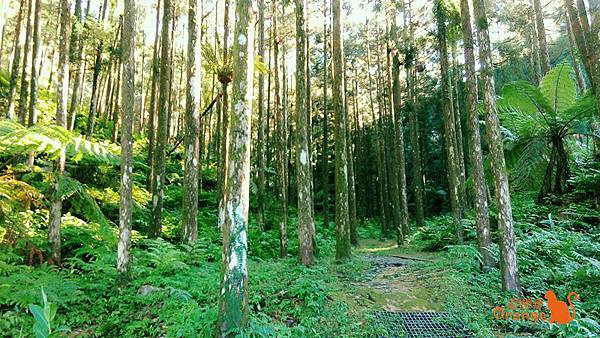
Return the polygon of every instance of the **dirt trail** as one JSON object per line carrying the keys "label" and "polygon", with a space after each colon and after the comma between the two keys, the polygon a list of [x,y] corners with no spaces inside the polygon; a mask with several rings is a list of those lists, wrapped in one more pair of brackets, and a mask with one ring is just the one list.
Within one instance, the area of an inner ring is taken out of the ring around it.
{"label": "dirt trail", "polygon": [[359,297],[364,297],[371,303],[369,307],[374,310],[393,311],[441,311],[443,300],[441,290],[428,286],[423,279],[436,277],[424,275],[419,266],[425,261],[430,261],[435,259],[434,255],[426,253],[415,251],[397,246],[394,242],[381,242],[369,240],[361,242],[361,247],[358,251],[366,261],[371,262],[372,268],[364,280],[354,283]]}
{"label": "dirt trail", "polygon": [[439,256],[433,253],[421,252],[410,247],[398,247],[393,241],[383,242],[375,240],[364,240],[355,255],[365,261],[370,267],[366,274],[356,281],[352,282],[350,287],[343,291],[339,296],[344,299],[352,311],[359,313],[373,315],[374,321],[372,323],[384,328],[388,333],[377,337],[438,337],[442,338],[453,337],[473,337],[456,320],[443,311],[446,283],[438,283],[444,276],[445,271],[437,270],[426,262],[434,262]]}

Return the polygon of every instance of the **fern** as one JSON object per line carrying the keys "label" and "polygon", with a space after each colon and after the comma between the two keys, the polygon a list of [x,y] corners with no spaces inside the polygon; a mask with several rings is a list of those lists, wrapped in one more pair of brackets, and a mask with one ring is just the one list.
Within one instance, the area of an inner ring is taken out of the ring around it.
{"label": "fern", "polygon": [[67,158],[75,162],[85,160],[116,165],[120,163],[119,149],[117,145],[111,144],[107,142],[100,142],[90,141],[78,136],[59,126],[53,125],[38,125],[26,127],[15,121],[9,120],[0,120],[0,153],[11,156],[28,154],[33,153],[33,155],[45,155],[51,160],[56,160],[64,149]]}
{"label": "fern", "polygon": [[[507,142],[507,157],[511,166],[511,177],[516,184],[522,187],[528,187],[540,181],[544,176],[545,172],[554,172],[562,163],[548,161],[551,147],[559,153],[568,151],[564,147],[568,134],[581,133],[587,134],[591,132],[590,124],[595,108],[594,98],[589,94],[581,98],[577,97],[576,84],[572,76],[573,71],[570,65],[565,62],[550,70],[541,81],[539,88],[522,81],[513,82],[505,85],[502,92],[502,97],[497,101],[503,126],[508,130],[503,133]],[[568,177],[564,177],[560,187],[561,193]],[[542,190],[539,197],[552,191]],[[544,170],[544,165],[553,167]]]}
{"label": "fern", "polygon": [[540,82],[540,90],[551,106],[553,112],[563,112],[569,109],[576,103],[577,93],[576,84],[573,78],[573,70],[568,63],[563,63],[551,69]]}
{"label": "fern", "polygon": [[23,181],[17,179],[11,174],[7,173],[7,174],[0,176],[0,210],[7,209],[7,204],[32,202],[39,201],[43,196],[38,189]]}

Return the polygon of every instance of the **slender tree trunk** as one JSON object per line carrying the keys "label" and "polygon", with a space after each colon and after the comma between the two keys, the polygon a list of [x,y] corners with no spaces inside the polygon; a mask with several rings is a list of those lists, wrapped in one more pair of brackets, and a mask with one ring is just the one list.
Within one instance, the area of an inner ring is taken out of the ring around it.
{"label": "slender tree trunk", "polygon": [[198,203],[198,193],[200,149],[199,138],[200,134],[201,85],[201,61],[200,46],[201,40],[198,35],[201,34],[201,26],[202,4],[201,0],[189,0],[188,7],[188,30],[187,63],[186,100],[185,125],[186,127],[184,147],[186,156],[185,161],[184,184],[183,219],[183,240],[189,242],[195,242],[198,236],[197,225]]}
{"label": "slender tree trunk", "polygon": [[423,226],[425,217],[424,208],[424,187],[421,158],[420,143],[419,121],[416,109],[416,95],[415,90],[416,82],[416,70],[415,65],[417,57],[417,52],[414,41],[414,31],[412,21],[412,14],[410,1],[404,1],[405,12],[404,15],[404,27],[405,33],[408,29],[408,51],[405,57],[405,63],[408,99],[405,106],[408,112],[410,140],[412,149],[411,153],[412,157],[412,176],[414,188],[415,214],[416,225],[419,227]]}
{"label": "slender tree trunk", "polygon": [[121,149],[121,168],[119,237],[117,255],[117,271],[119,275],[120,282],[124,284],[129,280],[131,273],[131,262],[130,253],[131,237],[132,209],[133,203],[132,198],[133,180],[132,176],[133,170],[133,137],[134,117],[135,95],[135,49],[136,27],[136,7],[135,0],[125,0],[124,9],[123,33],[121,42],[122,60],[123,64],[122,109],[120,109],[123,115],[122,120]]}
{"label": "slender tree trunk", "polygon": [[385,230],[382,236],[390,229],[397,230],[398,218],[395,212],[399,208],[395,208],[393,196],[397,196],[397,194],[393,194],[392,187],[393,183],[392,183],[389,165],[390,161],[388,151],[389,140],[386,135],[386,112],[383,94],[383,84],[380,78],[379,80],[378,101],[378,130],[380,142],[380,148],[382,159],[382,169],[384,189],[383,191],[384,197],[386,219],[387,218]]}
{"label": "slender tree trunk", "polygon": [[468,0],[461,0],[460,7],[461,5],[462,32],[464,49],[466,84],[467,126],[469,138],[468,147],[470,166],[473,179],[472,185],[475,208],[475,216],[477,231],[478,246],[482,259],[484,269],[496,265],[491,253],[491,240],[489,220],[488,216],[489,210],[487,196],[487,189],[483,164],[483,155],[481,145],[477,96],[477,86],[475,70],[475,63],[474,46],[469,4]]}
{"label": "slender tree trunk", "polygon": [[354,159],[353,142],[350,125],[350,117],[348,101],[348,90],[347,85],[348,83],[345,64],[344,63],[343,83],[344,90],[344,106],[345,116],[344,114],[346,129],[346,139],[348,162],[348,193],[349,215],[350,241],[352,245],[357,246],[358,244],[358,237],[356,219],[356,193]]}
{"label": "slender tree trunk", "polygon": [[226,204],[220,212],[224,217],[220,219],[223,236],[223,275],[219,305],[218,328],[218,336],[223,337],[234,337],[234,330],[243,330],[248,324],[248,284],[247,261],[247,237],[249,198],[251,126],[253,86],[254,50],[254,18],[255,14],[253,8],[257,8],[256,0],[238,0],[236,2],[232,68],[235,75],[232,84],[232,98],[231,117],[228,129],[232,132],[228,149],[232,161],[226,168],[228,179],[225,188]]}
{"label": "slender tree trunk", "polygon": [[[393,220],[393,228],[396,234],[398,244],[403,241],[402,226],[402,216],[401,195],[399,187],[399,162],[398,155],[400,152],[398,148],[394,117],[393,110],[393,86],[391,70],[391,61],[390,54],[386,52],[390,48],[386,39],[385,41],[384,50],[379,50],[377,56],[377,63],[381,65],[384,69],[385,74],[380,74],[382,84],[381,89],[383,104],[383,128],[385,144],[384,151],[387,160],[386,162],[388,177],[388,190],[391,203],[390,204],[391,220]],[[386,55],[386,60],[384,64],[380,63],[379,55]],[[386,25],[386,34],[388,29]]]}
{"label": "slender tree trunk", "polygon": [[335,167],[336,213],[335,219],[336,225],[336,260],[344,260],[350,257],[351,253],[349,220],[348,191],[348,158],[346,140],[346,134],[345,115],[343,103],[343,69],[344,65],[343,56],[343,45],[341,29],[341,9],[340,0],[332,0],[333,32],[333,44],[332,48],[333,56],[333,102],[335,117],[335,145],[336,163]]}
{"label": "slender tree trunk", "polygon": [[543,11],[539,0],[532,0],[533,4],[535,19],[536,23],[538,43],[540,52],[542,71],[542,78],[550,69],[550,62],[547,42],[546,38],[546,34],[543,15]]}
{"label": "slender tree trunk", "polygon": [[[83,88],[83,76],[85,68],[85,62],[83,59],[83,52],[84,42],[82,38],[82,33],[84,22],[84,18],[81,6],[81,0],[77,0],[75,8],[76,26],[77,28],[73,30],[72,35],[70,48],[72,57],[72,64],[76,67],[76,71],[74,75],[74,81],[70,107],[69,110],[69,130],[73,130],[76,118],[77,111],[79,104],[79,99]],[[89,9],[89,3],[86,12],[86,16]]]}
{"label": "slender tree trunk", "polygon": [[[59,61],[58,80],[56,121],[57,125],[66,128],[67,106],[69,82],[69,60],[70,16],[68,0],[61,0],[60,5],[60,14],[61,20]],[[56,265],[61,265],[61,227],[62,205],[62,198],[60,186],[61,177],[64,173],[65,161],[65,151],[62,150],[58,160],[54,164],[55,179],[52,186],[49,216],[48,238],[51,244],[51,259]]]}
{"label": "slender tree trunk", "polygon": [[[176,65],[172,64],[170,68],[169,82],[168,87],[168,100],[167,108],[168,106],[167,119],[167,143],[171,142],[173,136],[172,129],[172,125],[173,107],[175,103],[173,98],[173,94],[175,83],[175,69]],[[171,26],[170,35],[172,45],[174,40],[175,24],[175,15],[174,13],[173,18],[170,22]],[[170,55],[169,57],[172,63],[175,59],[175,48],[172,47],[170,51]]]}
{"label": "slender tree trunk", "polygon": [[[87,129],[86,134],[88,138],[91,138],[94,130],[98,106],[98,98],[99,94],[98,87],[98,79],[100,74],[102,62],[102,52],[104,48],[104,44],[102,40],[98,46],[96,50],[96,56],[95,60],[93,73],[92,78],[92,89],[90,102],[90,106],[87,124]],[[100,19],[104,24],[107,10],[107,0],[105,0],[101,10]]]}
{"label": "slender tree trunk", "polygon": [[159,63],[160,33],[159,35],[160,29],[161,0],[158,0],[156,11],[155,36],[153,49],[151,91],[150,100],[149,119],[147,132],[148,138],[148,163],[150,170],[147,181],[147,189],[151,190],[154,173],[154,155],[156,132],[157,108],[157,94],[159,75]]}
{"label": "slender tree trunk", "polygon": [[[220,207],[226,203],[226,196],[224,193],[227,182],[227,175],[226,175],[228,163],[228,153],[227,148],[229,141],[229,135],[227,129],[228,123],[228,83],[229,79],[225,79],[225,81],[221,81],[222,87],[221,117],[220,132],[221,135],[219,147],[220,157],[219,155],[220,161],[218,165],[218,172],[219,176],[218,185],[218,204]],[[225,0],[224,6],[223,43],[223,55],[222,60],[228,60],[229,21],[229,14],[230,0]]]}
{"label": "slender tree trunk", "polygon": [[9,86],[7,117],[9,119],[14,119],[16,86],[17,82],[20,64],[21,52],[21,31],[23,14],[27,5],[27,0],[21,0],[20,3],[19,11],[17,15],[15,31],[14,44],[13,50],[14,52],[12,61],[11,74]]}
{"label": "slender tree trunk", "polygon": [[[376,150],[377,168],[377,173],[379,205],[381,229],[381,238],[383,238],[387,224],[385,197],[384,190],[387,186],[384,182],[385,174],[382,156],[380,132],[378,119],[375,114],[374,101],[372,91],[373,82],[371,72],[368,72],[369,90],[369,102],[374,132],[373,130],[373,135]],[[367,69],[371,70],[370,48],[370,44],[368,40],[366,41],[367,51]],[[365,30],[369,29],[366,25]],[[368,37],[368,30],[366,35]]]}
{"label": "slender tree trunk", "polygon": [[491,55],[491,47],[488,29],[488,23],[483,0],[474,0],[473,3],[476,26],[478,33],[480,63],[483,86],[483,93],[489,149],[490,162],[494,178],[495,195],[498,212],[498,223],[500,238],[501,269],[503,289],[517,293],[522,294],[519,278],[515,238],[507,171],[504,157],[503,146],[496,103],[496,98]]}
{"label": "slender tree trunk", "polygon": [[304,0],[295,0],[296,28],[296,121],[296,156],[297,178],[298,200],[298,222],[299,250],[300,260],[304,265],[309,266],[313,264],[313,237],[312,230],[314,226],[313,222],[312,205],[312,166],[310,162],[309,131],[309,124],[307,111],[306,82],[306,55],[305,46],[306,38],[304,10],[305,5]]}
{"label": "slender tree trunk", "polygon": [[[265,155],[266,151],[265,136],[265,124],[266,120],[265,111],[265,82],[264,75],[261,71],[258,76],[258,107],[259,117],[258,140],[258,148],[257,152],[258,158],[258,182],[257,186],[258,190],[257,198],[258,202],[257,215],[257,224],[263,229],[265,229],[265,196],[266,179],[265,174],[266,168]],[[258,54],[261,62],[265,63],[265,29],[264,24],[265,18],[264,14],[265,10],[265,0],[259,0],[259,6],[258,31],[259,35],[258,48]]]}
{"label": "slender tree trunk", "polygon": [[120,94],[122,87],[122,64],[120,57],[117,66],[117,77],[116,82],[114,86],[114,90],[115,99],[114,97],[112,117],[113,122],[112,139],[113,143],[116,143],[118,138],[119,124],[120,110],[119,112],[120,105],[119,100],[120,102]]}
{"label": "slender tree trunk", "polygon": [[323,42],[323,58],[324,62],[323,73],[323,130],[322,153],[322,191],[323,221],[325,226],[329,227],[329,181],[328,156],[329,150],[328,146],[329,130],[328,95],[327,73],[328,65],[327,67],[328,59],[327,48],[329,39],[327,34],[328,30],[328,10],[327,6],[328,0],[324,0],[323,9],[324,16],[327,20],[324,20],[323,33],[324,37]]}
{"label": "slender tree trunk", "polygon": [[30,94],[29,115],[28,123],[30,126],[37,123],[37,106],[39,82],[38,70],[40,61],[41,53],[40,28],[41,24],[41,19],[42,5],[41,0],[35,0],[34,22],[33,27],[33,52],[31,66]]}
{"label": "slender tree trunk", "polygon": [[47,91],[50,91],[52,87],[53,83],[54,69],[55,62],[57,58],[57,50],[58,50],[57,46],[59,37],[60,29],[60,14],[57,18],[55,34],[54,40],[55,40],[51,55],[50,72],[47,87]]}
{"label": "slender tree trunk", "polygon": [[0,0],[0,34],[1,38],[0,43],[0,69],[2,68],[3,54],[3,50],[6,32],[5,22],[6,12],[5,8],[7,8],[7,4],[8,0]]}
{"label": "slender tree trunk", "polygon": [[461,223],[462,215],[461,211],[459,175],[459,163],[457,158],[456,145],[456,138],[454,118],[451,109],[451,98],[450,94],[451,88],[450,80],[448,74],[449,69],[447,45],[447,31],[446,26],[447,14],[445,6],[442,0],[436,0],[434,9],[437,21],[437,37],[439,46],[443,103],[444,119],[444,138],[446,142],[447,174],[450,193],[450,202],[456,229],[456,235],[459,243],[463,242],[463,231]]}
{"label": "slender tree trunk", "polygon": [[[600,107],[600,62],[598,55],[598,51],[600,48],[600,0],[589,0],[589,11],[592,17],[592,21],[588,40],[589,46],[588,50],[590,59],[595,61],[591,65],[592,74],[590,75],[592,80],[596,98],[596,103],[597,107]],[[595,137],[596,153],[596,158],[600,160],[600,139]],[[600,134],[600,126],[597,122],[593,127],[595,129],[596,135]],[[597,111],[597,116],[600,116],[600,108]],[[583,3],[583,0],[578,0],[578,3]],[[581,13],[579,17],[583,17]]]}
{"label": "slender tree trunk", "polygon": [[279,39],[277,34],[278,12],[276,2],[273,2],[272,8],[273,18],[272,17],[274,36],[273,34],[274,52],[274,86],[275,94],[274,109],[276,118],[277,150],[277,169],[279,181],[279,215],[280,245],[280,257],[285,258],[287,255],[287,180],[286,174],[287,170],[287,143],[286,138],[287,130],[285,120],[285,102],[283,107],[280,106],[280,89],[279,66]]}
{"label": "slender tree trunk", "polygon": [[30,70],[29,67],[32,45],[32,19],[34,7],[34,3],[33,0],[28,0],[28,8],[26,26],[26,31],[24,49],[23,64],[19,101],[19,115],[21,124],[26,125],[27,121],[27,114],[29,87]]}
{"label": "slender tree trunk", "polygon": [[406,236],[410,233],[408,221],[408,209],[407,188],[405,168],[404,145],[404,135],[403,120],[401,108],[400,79],[399,81],[400,67],[400,63],[396,44],[398,43],[396,17],[396,1],[393,1],[393,14],[391,18],[391,32],[392,48],[396,51],[391,51],[392,55],[392,87],[393,109],[395,136],[396,135],[395,149],[397,161],[398,181],[399,198],[400,206],[400,215],[401,235],[398,239],[398,244],[401,244]]}
{"label": "slender tree trunk", "polygon": [[[147,93],[145,82],[144,72],[145,64],[145,47],[146,43],[145,39],[145,35],[142,35],[142,48],[140,64],[138,69],[136,66],[136,71],[139,69],[140,79],[139,84],[140,82],[139,91],[140,95],[139,108],[139,112],[137,116],[138,117],[134,116],[134,128],[133,133],[137,133],[142,131],[143,129],[145,118],[145,101]],[[144,93],[146,89],[146,95]]]}
{"label": "slender tree trunk", "polygon": [[451,46],[452,64],[452,70],[450,78],[451,84],[451,99],[453,103],[452,107],[453,117],[455,125],[455,137],[456,139],[455,144],[456,158],[458,163],[459,183],[459,200],[461,209],[465,210],[468,209],[468,201],[466,189],[466,169],[464,156],[463,137],[460,106],[459,99],[458,80],[457,82],[458,65],[456,53],[456,41],[453,41]]}
{"label": "slender tree trunk", "polygon": [[[592,76],[593,76],[596,63],[597,63],[595,59],[590,57],[594,52],[590,52],[579,17],[577,10],[574,5],[572,0],[564,0],[564,2],[571,30],[574,36],[575,42],[587,74],[591,81],[592,89],[596,93],[596,84]],[[600,97],[600,94],[595,96]]]}
{"label": "slender tree trunk", "polygon": [[581,93],[585,92],[586,88],[586,83],[579,66],[578,60],[576,56],[575,50],[576,48],[574,38],[567,17],[566,28],[566,32],[568,36],[569,40],[569,50],[575,72],[578,85],[580,92]]}
{"label": "slender tree trunk", "polygon": [[172,47],[171,34],[169,34],[170,26],[167,24],[171,22],[173,15],[173,8],[171,0],[163,0],[163,9],[160,68],[159,87],[158,113],[157,124],[156,145],[154,151],[154,177],[152,181],[152,205],[150,231],[150,237],[157,237],[161,235],[163,200],[164,192],[167,131],[168,123],[167,119],[168,111],[168,103],[166,98],[169,96],[169,87],[171,71],[171,65],[170,52]]}

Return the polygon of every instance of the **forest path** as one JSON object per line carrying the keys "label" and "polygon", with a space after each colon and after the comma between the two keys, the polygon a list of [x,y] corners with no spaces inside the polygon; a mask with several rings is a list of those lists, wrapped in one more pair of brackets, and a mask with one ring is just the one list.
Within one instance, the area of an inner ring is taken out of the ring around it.
{"label": "forest path", "polygon": [[371,264],[371,269],[364,280],[355,283],[357,293],[354,298],[360,303],[360,298],[365,298],[371,303],[369,308],[376,311],[388,311],[392,312],[407,311],[441,311],[444,298],[443,290],[425,282],[426,279],[435,278],[437,274],[429,269],[423,269],[423,265],[427,262],[436,261],[436,254],[419,251],[409,246],[402,246],[398,247],[395,241],[363,240],[357,250],[364,260]]}
{"label": "forest path", "polygon": [[350,311],[363,315],[365,322],[385,330],[388,333],[377,334],[376,337],[408,337],[473,337],[458,320],[444,311],[445,295],[455,286],[448,282],[447,271],[436,266],[435,262],[441,258],[440,253],[430,253],[421,251],[409,245],[399,247],[395,241],[380,241],[371,239],[362,241],[360,246],[356,251],[356,257],[364,262],[367,267],[364,276],[350,283],[351,287],[345,289],[337,296],[345,299]]}

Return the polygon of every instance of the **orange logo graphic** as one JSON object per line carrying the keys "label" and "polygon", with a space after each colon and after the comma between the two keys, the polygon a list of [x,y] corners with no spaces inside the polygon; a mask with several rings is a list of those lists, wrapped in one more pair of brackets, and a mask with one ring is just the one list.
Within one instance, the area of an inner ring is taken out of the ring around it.
{"label": "orange logo graphic", "polygon": [[572,316],[569,310],[569,306],[564,302],[557,299],[556,295],[552,290],[548,290],[543,297],[547,300],[546,306],[551,314],[548,319],[548,313],[543,310],[544,301],[540,298],[536,299],[518,299],[514,298],[510,299],[506,307],[500,306],[496,306],[493,310],[494,319],[501,320],[530,321],[536,323],[539,321],[561,324],[567,324],[574,319],[576,315],[576,311],[572,301],[578,299],[579,295],[575,292],[569,292],[567,299],[572,311]]}
{"label": "orange logo graphic", "polygon": [[564,324],[568,323],[574,319],[576,315],[576,311],[571,299],[571,296],[575,296],[575,300],[579,299],[579,295],[575,292],[570,292],[567,297],[570,306],[572,311],[572,316],[570,315],[569,308],[565,302],[557,300],[555,293],[551,290],[548,290],[545,294],[544,298],[547,300],[547,306],[551,313],[549,321],[551,323]]}

